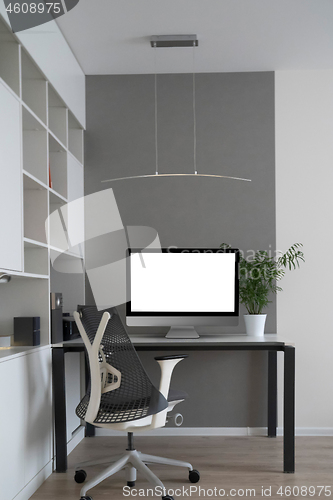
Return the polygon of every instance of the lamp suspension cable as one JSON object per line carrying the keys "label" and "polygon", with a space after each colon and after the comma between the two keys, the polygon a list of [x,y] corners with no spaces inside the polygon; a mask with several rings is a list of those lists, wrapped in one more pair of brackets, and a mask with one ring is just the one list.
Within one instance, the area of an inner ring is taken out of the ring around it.
{"label": "lamp suspension cable", "polygon": [[157,65],[156,60],[156,42],[154,42],[154,104],[155,110],[154,108],[155,120],[155,171],[155,175],[159,175],[158,172],[158,124],[157,119],[158,121],[157,110],[157,73],[156,69]]}
{"label": "lamp suspension cable", "polygon": [[[154,109],[155,147],[155,174],[128,176],[104,180],[100,181],[103,183],[132,179],[160,177],[197,177],[220,178],[251,182],[251,179],[215,174],[202,174],[197,172],[197,154],[196,119],[196,91],[195,68],[195,49],[198,45],[197,35],[180,35],[174,36],[168,35],[162,36],[155,36],[151,37],[151,46],[154,50]],[[193,53],[192,90],[193,124],[193,169],[194,173],[159,173],[158,137],[158,115],[157,104],[158,100],[157,89],[157,66],[156,49],[159,47],[192,47]]]}
{"label": "lamp suspension cable", "polygon": [[196,175],[198,174],[197,170],[196,153],[197,148],[196,131],[196,100],[195,89],[196,91],[195,84],[195,50],[196,44],[195,46],[195,41],[193,41],[193,73],[192,77],[193,99],[193,136],[194,134],[193,140],[194,152],[193,156],[194,166],[194,174]]}

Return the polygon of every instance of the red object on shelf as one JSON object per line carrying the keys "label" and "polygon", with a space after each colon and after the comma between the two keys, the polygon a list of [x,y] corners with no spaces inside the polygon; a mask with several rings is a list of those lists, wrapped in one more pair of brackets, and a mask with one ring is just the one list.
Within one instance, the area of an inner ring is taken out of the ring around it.
{"label": "red object on shelf", "polygon": [[52,182],[51,175],[50,164],[49,167],[49,188],[53,189],[52,188]]}

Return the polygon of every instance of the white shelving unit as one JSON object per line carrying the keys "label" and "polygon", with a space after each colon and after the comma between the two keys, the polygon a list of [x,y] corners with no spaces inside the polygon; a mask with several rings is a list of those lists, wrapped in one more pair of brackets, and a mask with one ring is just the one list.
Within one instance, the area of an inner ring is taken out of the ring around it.
{"label": "white shelving unit", "polygon": [[50,188],[55,192],[63,197],[67,202],[67,153],[65,148],[54,136],[49,133],[49,165],[51,176],[51,183]]}
{"label": "white shelving unit", "polygon": [[51,85],[49,83],[48,88],[48,123],[49,129],[53,132],[54,136],[58,138],[66,147],[68,143],[68,110],[65,105]]}
{"label": "white shelving unit", "polygon": [[32,175],[46,186],[48,177],[47,170],[47,131],[45,126],[41,124],[41,122],[36,119],[27,108],[22,107],[22,118],[23,140],[23,167],[24,171]]}
{"label": "white shelving unit", "polygon": [[1,22],[0,25],[0,75],[3,80],[16,94],[20,96],[20,79],[19,68],[20,50],[20,46],[16,40],[15,40],[5,24]]}
{"label": "white shelving unit", "polygon": [[24,102],[41,121],[45,124],[47,123],[47,82],[38,68],[24,49],[22,47],[21,54],[22,98]]}
{"label": "white shelving unit", "polygon": [[[50,292],[63,292],[65,312],[72,312],[78,304],[84,303],[83,253],[72,248],[67,253],[67,232],[63,231],[61,242],[59,237],[50,240],[50,214],[64,207],[64,216],[61,221],[59,211],[54,214],[61,224],[83,225],[83,214],[76,220],[74,211],[67,210],[66,204],[83,195],[83,130],[71,110],[84,121],[85,108],[84,95],[84,75],[55,22],[48,23],[50,33],[33,30],[23,36],[14,34],[0,15],[0,135],[1,139],[0,178],[1,193],[0,202],[0,219],[2,235],[0,243],[0,272],[8,273],[12,278],[10,282],[0,285],[0,336],[13,335],[13,317],[40,316],[40,347],[0,347],[0,395],[2,407],[0,414],[0,440],[1,444],[0,469],[1,499],[9,500],[29,498],[52,471],[55,451],[53,447],[52,394],[50,315]],[[74,406],[80,399],[80,353],[68,353],[66,365],[69,375],[67,396]],[[77,417],[68,414],[68,441],[79,424]],[[60,266],[55,269],[50,265],[50,256],[59,258]],[[0,12],[5,10],[0,0]]]}
{"label": "white shelving unit", "polygon": [[[13,335],[13,316],[40,316],[43,324],[41,331],[41,345],[48,345],[50,341],[50,316],[49,295],[51,291],[62,292],[64,296],[64,311],[71,311],[74,303],[82,303],[84,299],[84,277],[77,272],[83,269],[83,251],[70,251],[60,257],[67,271],[62,273],[50,268],[50,254],[56,252],[57,256],[65,248],[66,230],[59,236],[50,234],[48,216],[63,207],[69,202],[83,195],[83,129],[72,113],[23,46],[0,18],[0,84],[8,94],[17,101],[21,115],[21,144],[16,144],[21,152],[22,232],[21,243],[22,265],[16,269],[5,269],[0,260],[0,271],[9,272],[13,277],[12,281],[5,286],[0,287],[0,333]],[[68,211],[64,210],[61,214],[63,223],[68,224],[67,215]],[[9,247],[7,254],[12,253]],[[83,218],[78,223],[83,224]],[[10,245],[10,238],[6,244]]]}
{"label": "white shelving unit", "polygon": [[69,150],[82,165],[83,161],[83,157],[84,153],[83,146],[83,132],[82,128],[71,112],[69,110],[68,115],[68,146]]}
{"label": "white shelving unit", "polygon": [[42,246],[37,242],[28,241],[30,240],[26,239],[24,241],[24,273],[39,275],[47,277],[49,272],[48,265],[49,258],[48,251],[47,247]]}
{"label": "white shelving unit", "polygon": [[24,192],[23,197],[24,203],[23,207],[24,219],[24,237],[46,244],[47,242],[47,237],[45,229],[45,222],[48,216],[47,189],[41,183],[34,180],[29,176],[23,173],[23,188]]}

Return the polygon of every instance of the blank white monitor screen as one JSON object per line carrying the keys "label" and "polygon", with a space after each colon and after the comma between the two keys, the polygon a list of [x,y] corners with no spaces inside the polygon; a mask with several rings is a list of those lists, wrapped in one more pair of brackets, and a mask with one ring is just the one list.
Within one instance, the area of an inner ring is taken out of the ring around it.
{"label": "blank white monitor screen", "polygon": [[215,314],[230,315],[237,314],[238,304],[235,291],[236,283],[236,253],[230,252],[183,250],[175,253],[166,251],[130,253],[130,291],[131,313],[147,313],[151,315],[158,313],[163,315],[200,314]]}

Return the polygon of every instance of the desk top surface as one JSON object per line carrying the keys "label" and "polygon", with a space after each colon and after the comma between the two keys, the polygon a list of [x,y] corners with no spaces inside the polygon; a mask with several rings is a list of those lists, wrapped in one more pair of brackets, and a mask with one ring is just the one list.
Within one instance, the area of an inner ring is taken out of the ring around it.
{"label": "desk top surface", "polygon": [[[196,347],[223,346],[233,346],[237,347],[242,345],[250,347],[250,346],[267,345],[277,346],[294,345],[293,342],[286,340],[275,334],[266,334],[262,337],[255,337],[244,334],[226,335],[205,335],[195,339],[168,339],[163,336],[156,336],[152,334],[143,336],[138,334],[129,336],[134,346],[139,347],[156,347],[157,351],[159,347],[166,349],[167,346],[173,347],[178,346],[181,348],[186,348],[186,346]],[[74,340],[53,344],[52,347],[79,347],[83,345],[82,339],[74,339]]]}
{"label": "desk top surface", "polygon": [[[294,343],[286,340],[275,334],[265,334],[264,337],[252,337],[245,334],[233,335],[211,335],[203,336],[197,339],[167,339],[163,336],[156,336],[153,334],[143,336],[135,334],[130,336],[131,340],[136,347],[149,350],[166,350],[169,346],[171,351],[176,348],[183,349],[187,347],[191,350],[209,349],[210,347],[214,347],[222,349],[235,347],[235,349],[255,347],[264,349],[270,346],[274,347],[293,346]],[[28,355],[41,350],[53,348],[59,348],[64,347],[70,349],[83,348],[84,344],[81,338],[50,345],[36,346],[0,347],[0,363],[7,361],[12,358]]]}

